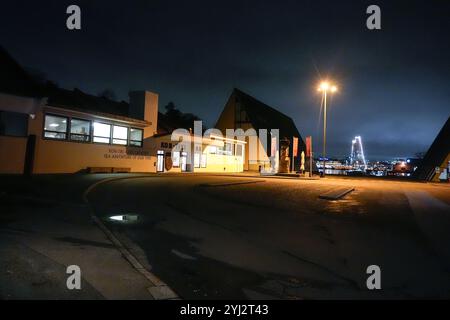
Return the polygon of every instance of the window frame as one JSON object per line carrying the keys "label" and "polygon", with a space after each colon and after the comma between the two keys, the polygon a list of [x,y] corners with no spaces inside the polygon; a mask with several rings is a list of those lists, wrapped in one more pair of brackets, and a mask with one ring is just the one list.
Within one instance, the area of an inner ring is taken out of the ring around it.
{"label": "window frame", "polygon": [[[85,143],[91,143],[93,140],[93,121],[91,120],[83,119],[75,117],[71,117],[70,120],[70,126],[68,131],[69,133],[68,141],[72,142]],[[87,122],[89,123],[89,134],[86,134],[72,133],[72,120],[75,120]],[[72,139],[72,135],[89,137],[87,141],[78,140],[74,140]]]}
{"label": "window frame", "polygon": [[[68,141],[68,135],[70,123],[70,117],[51,113],[44,113],[42,129],[42,138],[46,140],[61,141]],[[45,129],[45,125],[47,116],[62,118],[66,119],[66,129],[64,133],[63,131],[47,130]],[[59,138],[49,137],[45,136],[46,132],[61,134],[65,134],[65,138],[61,139]]]}
{"label": "window frame", "polygon": [[[141,148],[143,147],[144,133],[144,129],[133,127],[129,127],[129,146],[132,147],[137,147]],[[135,140],[131,139],[131,131],[132,129],[141,131],[141,140]],[[139,142],[140,145],[136,145],[132,143]]]}
{"label": "window frame", "polygon": [[[73,117],[69,115],[63,115],[51,112],[44,112],[42,119],[42,139],[45,140],[62,141],[78,143],[86,143],[106,145],[114,145],[126,147],[143,148],[144,136],[144,128],[126,125],[112,121],[111,122],[99,121],[95,119],[89,119],[77,117]],[[46,130],[45,128],[47,116],[59,118],[66,120],[66,131]],[[89,123],[89,134],[72,133],[72,120],[84,121]],[[122,144],[114,143],[114,127],[126,128],[127,132],[127,139],[116,138],[115,140],[120,140],[126,142],[126,144]],[[95,135],[94,130],[95,132],[94,125],[96,123],[110,126],[109,137],[103,136]],[[141,132],[141,140],[131,139],[131,130],[136,130]],[[57,134],[64,134],[64,138],[47,137],[46,132]],[[89,140],[78,140],[72,139],[72,136],[86,137]],[[104,142],[94,141],[95,138],[109,139],[109,142]]]}
{"label": "window frame", "polygon": [[[93,121],[92,126],[93,126],[92,135],[92,143],[106,145],[111,145],[112,143],[112,132],[113,124],[97,121]],[[95,133],[95,123],[98,123],[110,126],[110,132],[109,137],[100,136],[96,136]],[[95,141],[93,140],[97,137],[98,138],[105,138],[103,139],[109,138],[109,142],[103,142]]]}
{"label": "window frame", "polygon": [[[207,168],[207,155],[206,153],[202,153],[200,159],[200,164],[201,168]],[[204,162],[203,160],[204,158]]]}
{"label": "window frame", "polygon": [[178,153],[178,162],[179,163],[175,164],[175,161],[172,161],[173,165],[173,168],[179,168],[180,166],[180,162],[181,152],[179,151],[173,151],[172,154],[172,160],[174,159],[174,154],[177,153]]}
{"label": "window frame", "polygon": [[[127,146],[129,145],[130,137],[130,127],[118,125],[113,124],[111,127],[111,143],[112,145]],[[127,137],[126,139],[120,138],[114,138],[114,129],[115,127],[126,128],[127,132]],[[115,143],[114,144],[114,140],[125,141],[125,144]]]}
{"label": "window frame", "polygon": [[[201,153],[196,151],[195,153],[194,151],[194,168],[201,168],[201,155],[202,155]],[[196,157],[198,154],[198,163],[196,163]]]}

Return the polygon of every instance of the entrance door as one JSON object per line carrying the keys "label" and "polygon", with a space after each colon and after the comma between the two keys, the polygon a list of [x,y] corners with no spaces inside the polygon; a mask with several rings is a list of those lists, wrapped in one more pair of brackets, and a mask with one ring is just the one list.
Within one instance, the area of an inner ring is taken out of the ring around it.
{"label": "entrance door", "polygon": [[29,135],[27,139],[26,150],[24,164],[24,174],[26,175],[30,175],[33,173],[33,169],[35,152],[36,139],[36,135]]}
{"label": "entrance door", "polygon": [[157,153],[157,172],[164,172],[164,151],[162,150],[158,150]]}
{"label": "entrance door", "polygon": [[181,170],[182,172],[186,172],[187,170],[187,152],[181,152],[180,160],[180,164]]}

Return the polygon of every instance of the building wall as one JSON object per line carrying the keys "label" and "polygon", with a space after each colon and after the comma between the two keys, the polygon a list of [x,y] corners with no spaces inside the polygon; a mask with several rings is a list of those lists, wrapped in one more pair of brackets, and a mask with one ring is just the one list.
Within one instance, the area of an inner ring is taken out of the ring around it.
{"label": "building wall", "polygon": [[144,128],[144,139],[151,137],[157,133],[158,113],[158,100],[159,96],[155,93],[147,91],[133,91],[129,93],[130,101],[130,117],[138,119],[142,119],[148,121],[149,125]]}
{"label": "building wall", "polygon": [[101,167],[130,168],[131,172],[156,172],[155,165],[156,158],[147,151],[136,148],[129,148],[124,146],[69,142],[37,139],[34,169],[33,173],[72,173],[81,171],[89,167]]}
{"label": "building wall", "polygon": [[[450,168],[449,164],[450,160],[450,153],[449,153],[446,158],[443,162],[439,167],[440,168],[440,172],[442,172],[446,170],[448,170],[447,173],[450,174]],[[432,179],[433,182],[440,182],[440,173],[435,173]]]}
{"label": "building wall", "polygon": [[[255,148],[251,146],[251,142],[249,137],[246,137],[245,159],[243,165],[243,170],[248,171],[258,171],[263,168],[270,168],[270,159],[267,153],[268,150],[264,149],[263,145],[260,139],[257,139]],[[219,129],[225,137],[227,129],[232,129],[236,130],[235,125],[235,109],[236,99],[234,95],[232,95],[227,102],[218,120],[217,120],[215,128]],[[241,126],[242,130],[246,131],[249,129],[254,129],[250,123],[243,123]],[[267,141],[265,145],[270,145],[270,141]],[[267,137],[267,140],[271,139]],[[253,154],[253,156],[249,155]]]}
{"label": "building wall", "polygon": [[22,174],[24,169],[25,154],[26,150],[27,139],[28,138],[24,137],[0,136],[0,174]]}
{"label": "building wall", "polygon": [[206,154],[206,168],[199,167],[194,168],[194,172],[215,172],[219,173],[224,172],[229,172],[236,173],[244,171],[243,162],[243,157],[239,156],[231,156],[211,154]]}
{"label": "building wall", "polygon": [[101,167],[130,168],[131,172],[156,172],[156,157],[148,150],[144,148],[93,143],[88,143],[43,139],[43,134],[44,112],[41,110],[35,114],[35,118],[29,120],[29,134],[33,134],[37,136],[33,172],[37,174],[46,173],[72,173],[81,171],[91,167]]}
{"label": "building wall", "polygon": [[[231,156],[227,155],[212,154],[208,152],[208,148],[206,144],[202,146],[202,157],[206,156],[206,167],[196,167],[194,165],[194,144],[191,145],[191,150],[185,150],[188,152],[188,156],[191,160],[191,167],[193,172],[215,172],[219,173],[224,172],[240,172],[244,171],[244,157],[235,155]],[[152,146],[150,149],[152,154],[156,154],[158,150],[163,150],[165,153],[165,158],[170,157],[172,149],[178,143],[171,140],[171,135],[166,135],[164,136],[154,137],[151,141]],[[171,172],[181,172],[181,167],[173,167],[169,170],[164,170]]]}

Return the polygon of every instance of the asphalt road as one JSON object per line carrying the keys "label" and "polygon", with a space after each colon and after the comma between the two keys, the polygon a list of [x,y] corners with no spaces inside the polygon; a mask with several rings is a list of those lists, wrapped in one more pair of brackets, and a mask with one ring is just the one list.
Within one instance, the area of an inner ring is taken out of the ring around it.
{"label": "asphalt road", "polygon": [[[305,180],[197,175],[155,175],[149,177],[113,181],[97,186],[88,196],[96,212],[144,265],[169,285],[182,298],[206,299],[223,298],[339,299],[358,298],[450,298],[450,187],[443,185],[359,179],[326,179],[310,181]],[[380,266],[382,290],[368,290],[366,286],[366,267],[374,264]],[[355,191],[336,201],[320,199],[321,194],[341,187],[355,187]],[[137,216],[137,220],[113,221],[108,217],[126,214]]]}

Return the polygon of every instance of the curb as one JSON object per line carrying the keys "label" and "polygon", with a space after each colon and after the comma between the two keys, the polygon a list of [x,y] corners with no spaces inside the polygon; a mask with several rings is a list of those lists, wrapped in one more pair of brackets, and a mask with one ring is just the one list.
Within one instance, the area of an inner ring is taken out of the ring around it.
{"label": "curb", "polygon": [[206,183],[200,184],[197,186],[204,187],[218,187],[231,186],[238,185],[253,184],[267,182],[264,180],[253,180],[249,181],[244,181],[232,182],[226,183],[228,182],[210,183]]}
{"label": "curb", "polygon": [[114,177],[98,181],[89,186],[84,192],[82,197],[84,202],[89,209],[93,220],[96,224],[105,234],[110,241],[114,244],[116,248],[131,265],[131,266],[148,280],[153,285],[147,289],[155,300],[166,300],[179,299],[178,295],[164,282],[155,275],[146,269],[130,251],[120,241],[96,215],[87,197],[90,192],[99,185],[113,181],[129,179],[144,178],[149,176],[135,176],[133,177]]}
{"label": "curb", "polygon": [[346,188],[342,189],[342,188],[330,191],[320,195],[319,196],[320,199],[331,200],[337,200],[341,198],[346,195],[355,190],[354,186],[350,188]]}

